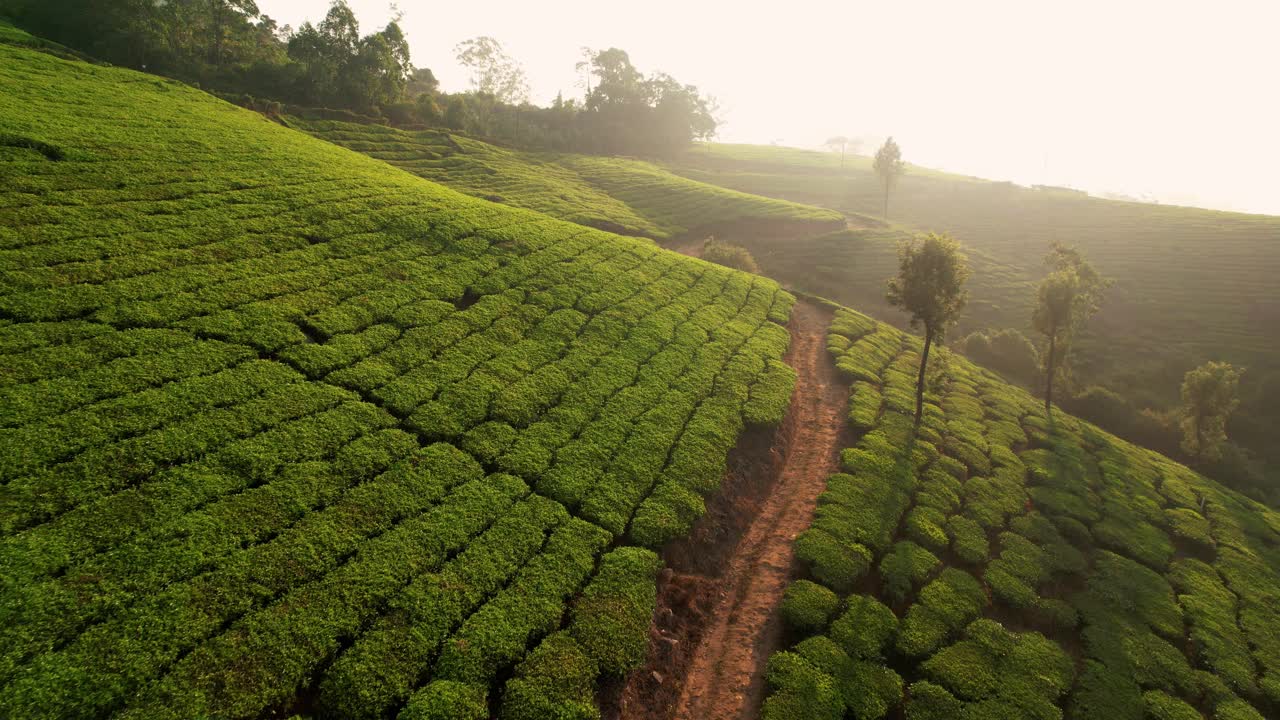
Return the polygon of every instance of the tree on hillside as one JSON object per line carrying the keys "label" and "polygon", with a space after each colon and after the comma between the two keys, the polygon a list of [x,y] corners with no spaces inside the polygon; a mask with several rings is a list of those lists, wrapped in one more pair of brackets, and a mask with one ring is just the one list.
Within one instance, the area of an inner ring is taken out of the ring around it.
{"label": "tree on hillside", "polygon": [[837,149],[840,153],[840,167],[843,169],[846,149],[850,142],[849,138],[845,136],[835,136],[827,140],[823,145],[835,152]]}
{"label": "tree on hillside", "polygon": [[905,170],[905,164],[902,160],[900,149],[892,137],[888,137],[875,156],[873,167],[882,184],[884,201],[883,208],[883,217],[888,218],[888,206],[890,193]]}
{"label": "tree on hillside", "polygon": [[744,247],[727,242],[719,240],[712,236],[704,241],[700,257],[707,261],[747,272],[760,273],[759,267],[751,253]]}
{"label": "tree on hillside", "polygon": [[916,390],[915,424],[919,424],[922,414],[924,388],[930,349],[935,339],[939,341],[956,321],[967,300],[967,292],[963,286],[970,273],[965,256],[961,253],[959,244],[947,234],[931,234],[902,243],[899,247],[899,274],[889,280],[886,298],[891,305],[902,309],[910,314],[912,327],[924,326],[924,342]]}
{"label": "tree on hillside", "polygon": [[439,93],[440,88],[438,80],[429,68],[414,68],[407,81],[405,89],[405,96],[410,99],[416,99],[423,94],[434,96]]}
{"label": "tree on hillside", "polygon": [[1181,389],[1181,396],[1183,405],[1181,427],[1183,431],[1182,449],[1198,461],[1215,460],[1221,457],[1223,445],[1227,439],[1226,424],[1230,415],[1239,404],[1237,389],[1240,377],[1244,370],[1225,362],[1211,361],[1186,373]]}
{"label": "tree on hillside", "polygon": [[1047,349],[1042,355],[1046,379],[1045,402],[1046,414],[1050,413],[1055,377],[1065,371],[1069,351],[1075,336],[1099,309],[1103,291],[1112,284],[1094,269],[1077,249],[1054,242],[1045,260],[1050,272],[1040,284],[1032,321],[1035,330],[1046,337]]}
{"label": "tree on hillside", "polygon": [[983,332],[974,332],[956,342],[956,348],[975,362],[1002,373],[1008,378],[1032,387],[1038,382],[1041,366],[1039,352],[1030,339],[1016,329],[1005,328]]}

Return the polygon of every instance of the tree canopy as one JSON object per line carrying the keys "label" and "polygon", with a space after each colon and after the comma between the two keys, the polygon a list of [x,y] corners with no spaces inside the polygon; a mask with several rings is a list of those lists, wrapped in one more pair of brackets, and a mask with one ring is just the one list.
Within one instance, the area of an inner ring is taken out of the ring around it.
{"label": "tree canopy", "polygon": [[1181,427],[1183,431],[1182,449],[1198,461],[1215,460],[1221,456],[1222,448],[1227,439],[1226,425],[1230,415],[1239,404],[1238,393],[1238,382],[1244,370],[1225,362],[1210,361],[1186,373],[1181,389],[1181,396],[1183,405]]}
{"label": "tree canopy", "polygon": [[1051,406],[1055,376],[1062,375],[1068,368],[1068,355],[1074,338],[1092,316],[1098,312],[1103,293],[1111,283],[1097,272],[1078,249],[1054,242],[1044,260],[1049,272],[1038,288],[1036,305],[1033,311],[1032,324],[1036,331],[1045,336],[1047,346],[1042,356],[1045,367],[1046,385],[1045,398],[1046,412]]}
{"label": "tree canopy", "polygon": [[472,71],[471,85],[474,91],[490,95],[500,102],[508,104],[521,104],[529,101],[529,87],[525,73],[517,61],[507,55],[498,41],[488,35],[465,40],[454,48],[458,62]]}
{"label": "tree canopy", "polygon": [[213,90],[258,110],[275,102],[325,110],[349,111],[342,120],[371,116],[399,125],[434,125],[541,149],[619,154],[666,155],[713,136],[718,127],[715,99],[665,73],[643,74],[622,49],[584,50],[577,69],[585,75],[581,99],[559,96],[550,107],[531,106],[529,82],[523,70],[494,37],[482,36],[460,42],[454,49],[458,61],[471,71],[470,88],[463,92],[443,94],[432,71],[412,66],[408,41],[397,19],[379,31],[362,36],[357,16],[346,0],[333,0],[323,20],[296,28],[282,27],[260,11],[254,0],[113,0],[0,0],[0,10],[29,31],[106,61],[173,77]]}
{"label": "tree canopy", "polygon": [[901,158],[901,150],[893,138],[889,137],[877,152],[873,164],[873,168],[880,180],[882,186],[884,199],[883,208],[883,216],[888,218],[888,206],[890,193],[905,170],[905,164]]}
{"label": "tree canopy", "polygon": [[886,298],[890,304],[911,314],[911,327],[923,326],[925,337],[917,386],[916,421],[919,422],[922,410],[924,386],[930,348],[935,339],[942,339],[946,332],[957,320],[967,301],[967,292],[964,285],[970,274],[966,258],[961,252],[958,242],[946,234],[931,233],[899,244],[899,270],[897,275],[889,279]]}

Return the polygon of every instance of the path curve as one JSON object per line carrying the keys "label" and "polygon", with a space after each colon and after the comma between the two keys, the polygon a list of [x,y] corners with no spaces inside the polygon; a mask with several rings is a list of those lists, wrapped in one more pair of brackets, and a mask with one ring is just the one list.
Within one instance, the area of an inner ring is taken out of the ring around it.
{"label": "path curve", "polygon": [[819,494],[825,489],[827,477],[836,470],[847,395],[826,350],[826,331],[831,319],[831,311],[801,299],[793,309],[791,346],[785,360],[798,372],[790,413],[794,413],[794,435],[780,476],[734,550],[718,583],[721,592],[694,655],[675,710],[676,720],[746,720],[757,715],[763,695],[765,663],[781,639],[782,629],[776,610],[792,577],[795,537],[810,525]]}

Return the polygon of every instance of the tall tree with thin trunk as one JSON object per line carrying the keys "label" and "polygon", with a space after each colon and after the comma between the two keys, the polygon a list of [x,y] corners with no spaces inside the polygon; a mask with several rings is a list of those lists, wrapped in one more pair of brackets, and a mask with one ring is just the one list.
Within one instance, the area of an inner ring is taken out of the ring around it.
{"label": "tall tree with thin trunk", "polygon": [[1046,415],[1051,412],[1054,383],[1056,377],[1063,374],[1071,344],[1076,335],[1099,309],[1103,291],[1112,284],[1094,269],[1077,249],[1054,242],[1045,260],[1049,273],[1040,284],[1032,321],[1035,330],[1045,336],[1047,348],[1042,357],[1046,375],[1045,398]]}
{"label": "tall tree with thin trunk", "polygon": [[1183,450],[1200,462],[1219,459],[1223,445],[1227,441],[1226,424],[1229,416],[1239,404],[1237,391],[1239,379],[1244,370],[1225,362],[1211,361],[1186,373],[1181,389],[1183,419],[1181,425],[1184,435],[1181,445]]}
{"label": "tall tree with thin trunk", "polygon": [[912,327],[924,327],[924,341],[916,389],[915,423],[919,425],[922,415],[924,387],[931,346],[935,340],[941,340],[949,328],[955,323],[967,300],[964,284],[970,274],[965,256],[961,253],[959,244],[948,235],[931,233],[903,243],[899,245],[899,273],[888,281],[887,301],[909,313]]}
{"label": "tall tree with thin trunk", "polygon": [[896,186],[898,180],[905,170],[905,164],[902,160],[900,148],[890,136],[877,152],[875,158],[873,167],[882,184],[883,192],[883,217],[888,219],[888,208],[890,191]]}

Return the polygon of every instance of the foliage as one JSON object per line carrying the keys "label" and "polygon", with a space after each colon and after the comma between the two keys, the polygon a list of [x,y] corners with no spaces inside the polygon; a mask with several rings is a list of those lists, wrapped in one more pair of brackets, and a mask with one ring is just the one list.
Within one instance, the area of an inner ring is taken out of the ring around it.
{"label": "foliage", "polygon": [[459,64],[472,70],[471,86],[475,92],[493,96],[498,102],[506,104],[520,104],[528,101],[529,91],[527,79],[523,70],[516,61],[506,54],[498,41],[488,36],[480,36],[459,43],[454,49]]}
{"label": "foliage", "polygon": [[[538,717],[549,710],[591,718],[600,674],[623,672],[643,659],[656,594],[657,546],[687,533],[724,476],[726,456],[747,424],[780,420],[795,378],[782,359],[791,299],[771,280],[679,256],[652,244],[477,200],[238,109],[182,84],[4,43],[0,45],[0,137],[30,140],[3,146],[0,189],[0,476],[0,717],[259,717],[301,705],[328,717]],[[325,32],[358,43],[353,18],[334,16]]]}
{"label": "foliage", "polygon": [[599,671],[598,667],[586,652],[567,634],[560,632],[546,637],[516,669],[515,676],[508,680],[503,696],[501,720],[539,720],[545,718],[558,718],[562,720],[595,720],[601,716],[593,698],[595,681]]}
{"label": "foliage", "polygon": [[974,332],[957,341],[956,348],[976,363],[1002,373],[1009,379],[1029,387],[1038,379],[1041,366],[1039,353],[1030,340],[1016,329],[1008,328],[998,330]]}
{"label": "foliage", "polygon": [[621,675],[643,664],[647,647],[649,626],[656,602],[655,576],[661,567],[661,560],[651,550],[624,547],[613,551],[602,558],[595,576],[582,592],[574,608],[570,631],[589,656],[606,672]]}
{"label": "foliage", "polygon": [[1182,442],[1182,449],[1197,460],[1215,460],[1221,457],[1223,444],[1226,440],[1226,425],[1229,417],[1239,404],[1237,387],[1243,370],[1228,363],[1211,361],[1187,373],[1182,384],[1183,418],[1181,425],[1184,435]]}
{"label": "foliage", "polygon": [[1035,330],[1046,337],[1046,349],[1042,355],[1046,380],[1045,402],[1046,412],[1051,408],[1053,383],[1069,366],[1069,353],[1075,336],[1081,332],[1089,318],[1098,312],[1103,291],[1112,283],[1100,275],[1084,258],[1080,250],[1054,242],[1044,261],[1050,273],[1042,280],[1037,292],[1037,303],[1031,319]]}
{"label": "foliage", "polygon": [[665,72],[646,77],[633,66],[627,53],[615,47],[589,54],[585,68],[595,79],[586,96],[581,120],[592,151],[610,153],[621,152],[663,154],[686,148],[694,140],[706,140],[714,136],[719,122],[715,117],[716,106],[714,100],[701,94],[695,86],[680,83]]}
{"label": "foliage", "polygon": [[841,604],[837,595],[826,587],[810,581],[801,579],[794,582],[787,588],[780,608],[783,618],[791,628],[806,634],[823,631]]}
{"label": "foliage", "polygon": [[925,337],[916,389],[916,408],[915,421],[919,423],[923,405],[924,383],[930,347],[934,339],[941,339],[958,318],[967,300],[964,284],[969,275],[966,259],[955,240],[944,234],[930,233],[922,238],[904,243],[899,248],[899,274],[889,279],[886,297],[890,305],[900,308],[909,314],[912,327],[923,326]]}
{"label": "foliage", "polygon": [[[923,342],[844,308],[836,308],[826,342],[848,387],[855,444],[841,453],[841,472],[830,475],[811,526],[797,541],[797,555],[813,582],[839,594],[856,590],[834,621],[809,625],[808,636],[788,650],[818,673],[811,689],[825,676],[838,693],[860,662],[914,678],[903,700],[906,718],[1121,718],[1213,716],[1254,717],[1275,715],[1280,625],[1268,606],[1280,593],[1280,516],[1179,464],[1059,412],[1051,423],[1033,396],[958,357],[945,365],[940,382],[929,385],[921,424],[912,438],[912,376]],[[884,711],[897,700],[867,676],[857,684],[865,705],[843,696],[846,716]],[[799,693],[778,688],[766,703],[799,702]],[[1066,651],[1079,653],[1079,673]]]}
{"label": "foliage", "polygon": [[889,198],[891,191],[897,184],[900,177],[904,174],[905,164],[901,159],[901,150],[893,138],[888,137],[875,155],[872,168],[879,178],[884,194],[884,201],[882,217],[887,218]]}
{"label": "foliage", "polygon": [[27,2],[19,0],[15,19],[31,31],[114,63],[163,74],[229,92],[269,97],[275,100],[342,107],[365,111],[400,100],[412,71],[407,40],[395,20],[380,31],[361,37],[354,12],[344,0],[334,0],[321,24],[305,23],[291,34],[262,12],[252,0],[181,0],[163,3],[131,2],[105,4],[75,0]]}
{"label": "foliage", "polygon": [[544,154],[507,149],[459,135],[433,130],[404,130],[378,125],[289,117],[290,125],[326,140],[360,152],[469,195],[544,213],[564,220],[617,233],[666,239],[682,234],[740,224],[794,223],[819,228],[839,220],[838,214],[798,204],[752,196],[681,178],[649,163],[628,159]]}
{"label": "foliage", "polygon": [[704,241],[700,255],[702,259],[722,265],[747,272],[756,273],[760,272],[755,260],[745,248],[712,237]]}
{"label": "foliage", "polygon": [[892,642],[898,629],[898,619],[889,608],[871,596],[863,595],[852,595],[847,600],[845,610],[831,626],[831,637],[850,657],[862,660],[874,660],[883,656],[885,650]]}

